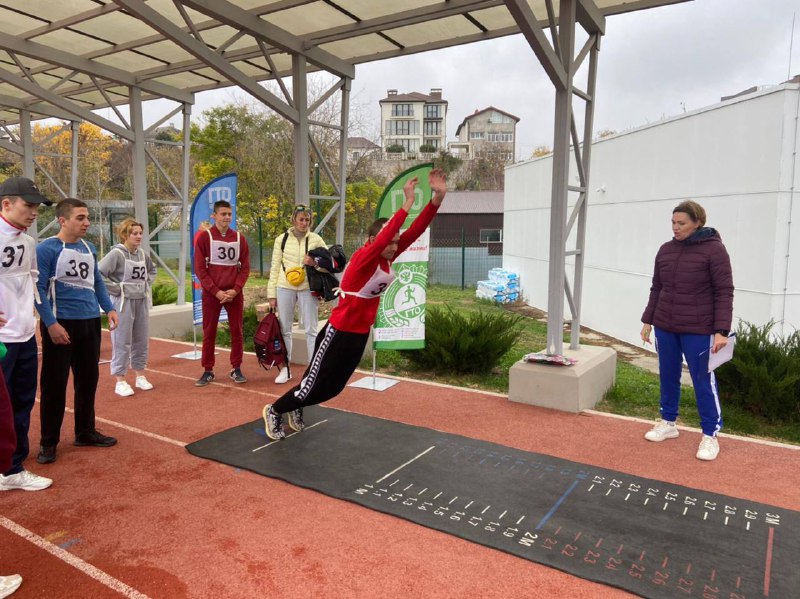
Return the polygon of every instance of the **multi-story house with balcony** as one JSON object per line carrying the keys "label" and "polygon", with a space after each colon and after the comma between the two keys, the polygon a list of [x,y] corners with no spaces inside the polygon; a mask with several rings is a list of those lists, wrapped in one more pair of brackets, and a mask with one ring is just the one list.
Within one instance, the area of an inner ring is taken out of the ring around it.
{"label": "multi-story house with balcony", "polygon": [[435,153],[446,148],[446,129],[447,101],[442,99],[442,89],[433,87],[428,94],[414,92],[401,94],[395,89],[388,90],[387,97],[379,101],[381,109],[382,144],[384,151],[391,150],[399,153],[401,147],[403,155],[414,155],[427,152]]}
{"label": "multi-story house with balcony", "polygon": [[477,110],[471,115],[465,118],[458,127],[456,133],[457,141],[448,143],[448,149],[450,153],[463,159],[471,159],[483,156],[500,158],[507,162],[514,162],[515,156],[516,126],[520,118],[491,106],[482,110]]}

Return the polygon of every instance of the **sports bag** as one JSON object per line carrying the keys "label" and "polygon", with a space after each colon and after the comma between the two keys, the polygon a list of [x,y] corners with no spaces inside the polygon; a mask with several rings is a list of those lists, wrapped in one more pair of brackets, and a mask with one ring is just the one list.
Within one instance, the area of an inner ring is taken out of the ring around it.
{"label": "sports bag", "polygon": [[265,370],[269,370],[275,365],[284,364],[288,369],[289,365],[289,359],[287,349],[282,335],[279,321],[275,313],[271,309],[264,317],[259,324],[254,336],[254,340],[255,352],[259,363]]}

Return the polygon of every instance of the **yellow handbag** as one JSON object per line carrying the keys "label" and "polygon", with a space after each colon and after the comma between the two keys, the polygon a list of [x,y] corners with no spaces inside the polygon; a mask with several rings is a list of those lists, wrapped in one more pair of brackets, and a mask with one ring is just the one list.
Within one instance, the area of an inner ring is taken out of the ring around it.
{"label": "yellow handbag", "polygon": [[298,286],[302,284],[305,280],[305,271],[303,267],[294,267],[286,270],[285,273],[286,280],[293,286]]}

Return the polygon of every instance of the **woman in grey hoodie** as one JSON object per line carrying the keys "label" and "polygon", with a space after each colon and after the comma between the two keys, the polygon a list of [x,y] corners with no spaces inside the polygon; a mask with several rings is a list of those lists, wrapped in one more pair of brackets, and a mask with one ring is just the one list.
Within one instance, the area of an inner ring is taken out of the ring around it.
{"label": "woman in grey hoodie", "polygon": [[113,247],[97,265],[104,279],[110,296],[119,316],[119,325],[111,332],[112,346],[111,374],[116,377],[115,394],[125,397],[133,395],[134,391],[125,378],[129,367],[135,372],[135,387],[148,391],[154,387],[143,373],[147,363],[149,339],[149,309],[151,304],[150,287],[156,273],[156,266],[141,248],[143,226],[129,216],[118,225],[117,232],[121,242]]}

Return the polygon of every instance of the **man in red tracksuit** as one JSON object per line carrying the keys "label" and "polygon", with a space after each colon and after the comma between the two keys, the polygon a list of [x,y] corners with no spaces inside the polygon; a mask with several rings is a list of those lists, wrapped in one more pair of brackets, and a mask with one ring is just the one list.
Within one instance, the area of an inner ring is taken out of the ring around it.
{"label": "man in red tracksuit", "polygon": [[243,288],[249,276],[249,250],[246,238],[230,227],[232,219],[232,210],[229,202],[222,200],[214,203],[212,217],[214,224],[205,234],[196,235],[194,256],[194,268],[203,290],[202,299],[203,335],[201,360],[204,371],[195,386],[206,386],[214,379],[215,345],[217,328],[222,307],[226,309],[231,336],[231,377],[235,383],[243,383],[247,380],[240,370],[243,356]]}
{"label": "man in red tracksuit", "polygon": [[423,233],[435,216],[446,194],[446,177],[440,169],[433,169],[428,176],[433,197],[405,232],[399,233],[415,200],[416,176],[404,185],[404,204],[390,219],[378,219],[368,229],[368,242],[354,253],[344,272],[339,291],[340,298],[326,325],[318,335],[314,354],[300,384],[287,392],[273,404],[267,404],[262,411],[267,436],[273,440],[284,439],[282,414],[287,414],[290,428],[298,432],[304,428],[303,407],[318,404],[335,397],[344,387],[360,361],[379,308],[380,297],[394,279],[395,273],[391,266],[393,260],[410,246]]}

